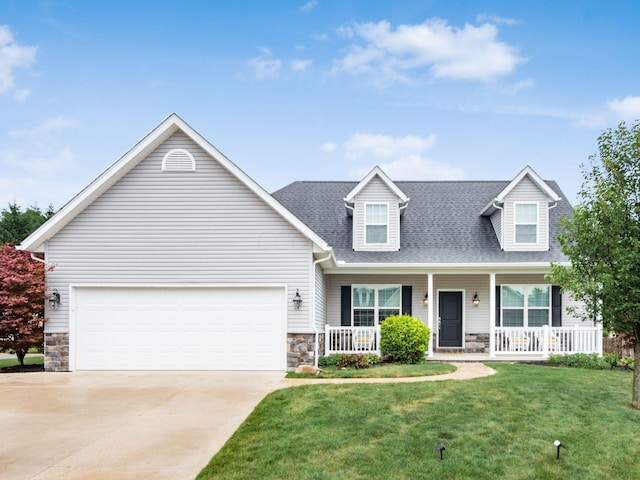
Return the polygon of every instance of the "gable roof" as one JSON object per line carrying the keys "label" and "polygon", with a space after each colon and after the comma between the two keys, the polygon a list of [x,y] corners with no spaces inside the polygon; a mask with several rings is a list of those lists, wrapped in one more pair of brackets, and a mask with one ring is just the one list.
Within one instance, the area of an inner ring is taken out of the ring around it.
{"label": "gable roof", "polygon": [[44,243],[56,234],[99,197],[123,177],[156,148],[172,135],[179,130],[184,133],[239,180],[248,188],[279,214],[303,235],[313,242],[315,251],[330,252],[332,248],[311,229],[292,214],[252,179],[177,115],[173,113],[162,122],[64,206],[52,217],[23,241],[17,248],[23,250],[35,252],[44,252]]}
{"label": "gable roof", "polygon": [[409,198],[398,187],[382,170],[379,166],[376,166],[344,197],[344,201],[351,204],[356,195],[376,176],[381,179],[394,194],[399,197],[400,201],[404,203],[408,202]]}
{"label": "gable roof", "polygon": [[[567,261],[556,238],[560,234],[557,218],[571,215],[572,208],[567,200],[559,200],[557,207],[549,210],[550,235],[549,251],[506,252],[501,249],[490,219],[477,213],[488,203],[509,186],[509,181],[400,181],[396,184],[412,199],[400,223],[400,250],[387,252],[372,252],[354,251],[352,247],[353,220],[344,212],[343,198],[357,186],[358,182],[295,182],[273,193],[273,196],[333,247],[336,260],[341,263],[354,264],[412,266],[464,264],[489,264],[514,265],[547,264],[552,261],[563,262]],[[555,182],[548,182],[555,191],[562,192]]]}
{"label": "gable roof", "polygon": [[521,182],[524,177],[528,176],[541,191],[553,202],[559,202],[562,198],[550,187],[548,183],[543,180],[531,167],[527,165],[516,176],[504,189],[497,194],[495,198],[491,200],[483,209],[480,214],[483,215],[490,215],[495,209],[494,203],[503,203],[506,196]]}

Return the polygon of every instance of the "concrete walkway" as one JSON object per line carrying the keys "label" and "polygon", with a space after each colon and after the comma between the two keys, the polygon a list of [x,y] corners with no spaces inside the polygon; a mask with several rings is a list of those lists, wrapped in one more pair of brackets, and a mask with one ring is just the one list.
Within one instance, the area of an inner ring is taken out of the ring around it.
{"label": "concrete walkway", "polygon": [[335,384],[358,383],[407,383],[431,381],[452,380],[466,380],[489,376],[495,374],[495,370],[481,363],[471,362],[446,362],[456,366],[456,371],[450,373],[438,375],[415,377],[389,378],[360,378],[338,379],[324,379],[320,378],[300,379],[285,378],[283,381],[283,387],[290,387],[303,385],[324,383]]}

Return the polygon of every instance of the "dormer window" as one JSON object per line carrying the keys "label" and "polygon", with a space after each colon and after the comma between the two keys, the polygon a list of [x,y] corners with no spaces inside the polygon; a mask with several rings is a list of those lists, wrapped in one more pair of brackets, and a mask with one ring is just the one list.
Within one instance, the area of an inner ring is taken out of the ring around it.
{"label": "dormer window", "polygon": [[388,244],[388,204],[375,204],[366,204],[366,244]]}
{"label": "dormer window", "polygon": [[538,228],[538,203],[515,203],[515,244],[536,244],[538,240],[537,234]]}

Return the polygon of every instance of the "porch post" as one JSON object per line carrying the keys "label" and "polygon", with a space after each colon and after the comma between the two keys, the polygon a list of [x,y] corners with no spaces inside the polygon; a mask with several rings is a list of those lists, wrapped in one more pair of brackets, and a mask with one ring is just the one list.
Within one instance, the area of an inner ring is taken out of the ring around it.
{"label": "porch post", "polygon": [[435,300],[433,294],[433,273],[428,273],[428,282],[427,289],[429,301],[427,308],[428,310],[428,326],[430,330],[430,337],[428,351],[428,357],[433,357],[434,355],[433,334],[434,336],[434,306]]}
{"label": "porch post", "polygon": [[495,357],[495,337],[496,309],[496,298],[495,294],[496,290],[496,276],[494,272],[489,274],[490,279],[489,294],[489,307],[490,311],[489,315],[490,327],[490,357]]}

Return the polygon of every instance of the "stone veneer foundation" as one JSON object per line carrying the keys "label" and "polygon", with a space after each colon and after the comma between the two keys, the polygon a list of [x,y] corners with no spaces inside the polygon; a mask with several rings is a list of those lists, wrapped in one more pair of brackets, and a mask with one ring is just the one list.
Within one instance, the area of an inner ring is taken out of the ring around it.
{"label": "stone veneer foundation", "polygon": [[45,349],[44,350],[44,365],[45,371],[58,372],[65,372],[69,371],[69,333],[45,333],[44,338]]}
{"label": "stone veneer foundation", "polygon": [[[69,371],[69,337],[68,333],[45,333],[45,371],[58,372],[65,372]],[[287,334],[287,369],[294,369],[301,365],[314,365],[314,352],[315,334]],[[324,351],[324,333],[318,333],[318,339],[320,343],[319,348],[319,354],[322,355]]]}
{"label": "stone veneer foundation", "polygon": [[[287,336],[287,369],[294,369],[301,365],[314,365],[314,356],[315,334],[300,334],[289,333]],[[322,356],[324,352],[324,333],[318,333],[319,349],[319,356]]]}
{"label": "stone veneer foundation", "polygon": [[465,348],[447,347],[437,347],[437,336],[433,334],[433,341],[436,346],[434,351],[438,353],[490,353],[490,335],[488,334],[465,334]]}

